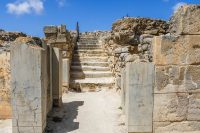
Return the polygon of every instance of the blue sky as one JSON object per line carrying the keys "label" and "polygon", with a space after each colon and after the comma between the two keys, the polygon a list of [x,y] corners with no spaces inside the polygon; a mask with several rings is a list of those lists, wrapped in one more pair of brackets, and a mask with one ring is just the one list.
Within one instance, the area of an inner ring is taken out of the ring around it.
{"label": "blue sky", "polygon": [[110,30],[113,22],[127,14],[132,17],[144,17],[157,18],[167,20],[169,19],[173,12],[174,8],[183,3],[187,3],[200,4],[200,0],[0,0],[0,28],[10,31],[21,31],[34,36],[44,36],[42,30],[45,25],[56,25],[65,24],[67,25],[67,29],[74,30],[77,20],[80,24],[80,30],[83,31],[106,30]]}

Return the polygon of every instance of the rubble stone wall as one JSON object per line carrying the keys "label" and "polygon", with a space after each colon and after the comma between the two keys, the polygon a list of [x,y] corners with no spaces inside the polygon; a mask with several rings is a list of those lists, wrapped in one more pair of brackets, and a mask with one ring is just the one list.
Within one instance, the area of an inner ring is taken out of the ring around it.
{"label": "rubble stone wall", "polygon": [[118,89],[122,88],[121,85],[121,70],[126,66],[124,65],[128,62],[152,62],[152,40],[154,36],[158,36],[160,35],[167,34],[168,32],[168,27],[169,27],[168,23],[162,20],[151,19],[143,18],[131,18],[127,17],[129,18],[124,18],[119,20],[114,23],[113,24],[112,31],[107,33],[100,37],[100,43],[102,44],[105,51],[109,56],[108,63],[109,61],[110,67],[112,72],[115,77],[115,88],[119,88]]}

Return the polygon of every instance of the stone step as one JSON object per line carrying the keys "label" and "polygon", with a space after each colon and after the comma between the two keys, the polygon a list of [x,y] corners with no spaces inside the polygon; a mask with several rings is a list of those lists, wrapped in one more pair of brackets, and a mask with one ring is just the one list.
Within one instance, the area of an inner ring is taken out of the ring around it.
{"label": "stone step", "polygon": [[76,44],[81,45],[98,45],[98,43],[85,42],[79,42]]}
{"label": "stone step", "polygon": [[73,57],[73,59],[72,60],[76,62],[80,61],[81,62],[87,62],[85,61],[94,62],[104,62],[108,61],[108,58],[106,57]]}
{"label": "stone step", "polygon": [[99,78],[108,77],[112,77],[112,73],[110,71],[104,72],[99,71],[101,72],[98,71],[91,71],[77,72],[72,71],[70,75],[71,75],[71,78],[81,79],[88,78]]}
{"label": "stone step", "polygon": [[92,37],[79,37],[79,40],[77,41],[88,41],[86,40],[91,41],[98,41],[98,38]]}
{"label": "stone step", "polygon": [[81,53],[94,54],[101,54],[106,53],[102,50],[75,50],[74,53],[76,54]]}
{"label": "stone step", "polygon": [[99,66],[106,67],[110,65],[106,62],[72,62],[72,66],[81,66],[79,65],[84,66]]}
{"label": "stone step", "polygon": [[70,88],[75,90],[84,91],[94,91],[99,89],[100,88],[104,87],[108,88],[112,88],[114,84],[114,78],[87,78],[80,80],[75,80],[77,79],[73,80],[73,78],[70,82]]}
{"label": "stone step", "polygon": [[98,43],[98,40],[92,39],[79,39],[78,42],[83,42],[81,43],[89,42],[94,43]]}
{"label": "stone step", "polygon": [[82,50],[101,50],[101,48],[102,50],[101,45],[90,45],[92,46],[88,45],[78,45],[74,47],[75,50],[79,50],[77,49]]}
{"label": "stone step", "polygon": [[73,57],[107,57],[107,54],[106,53],[100,54],[93,54],[81,53],[77,53],[79,54],[74,54]]}
{"label": "stone step", "polygon": [[74,71],[109,71],[110,70],[109,67],[105,67],[93,66],[71,66],[71,70]]}

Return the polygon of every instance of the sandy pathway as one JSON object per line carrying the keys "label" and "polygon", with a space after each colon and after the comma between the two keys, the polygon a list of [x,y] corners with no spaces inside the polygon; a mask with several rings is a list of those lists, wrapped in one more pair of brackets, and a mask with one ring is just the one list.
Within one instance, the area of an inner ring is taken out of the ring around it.
{"label": "sandy pathway", "polygon": [[60,123],[53,123],[54,127],[54,133],[125,133],[125,128],[123,125],[121,111],[119,108],[120,106],[120,97],[117,93],[112,90],[101,90],[103,91],[95,92],[75,93],[71,92],[63,96],[64,108],[65,116],[62,122]]}

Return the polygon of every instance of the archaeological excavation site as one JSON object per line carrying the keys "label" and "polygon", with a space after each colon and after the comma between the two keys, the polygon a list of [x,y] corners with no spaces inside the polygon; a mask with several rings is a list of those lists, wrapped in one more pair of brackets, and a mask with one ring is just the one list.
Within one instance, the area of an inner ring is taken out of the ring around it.
{"label": "archaeological excavation site", "polygon": [[21,32],[9,32],[4,30],[0,30],[0,133],[200,133],[200,5],[196,5],[189,4],[180,7],[167,21],[156,19],[137,17],[126,17],[120,18],[113,23],[110,31],[81,32],[80,28],[81,24],[77,22],[75,30],[68,30],[67,24],[55,25],[47,25],[42,29],[45,37],[34,37]]}

